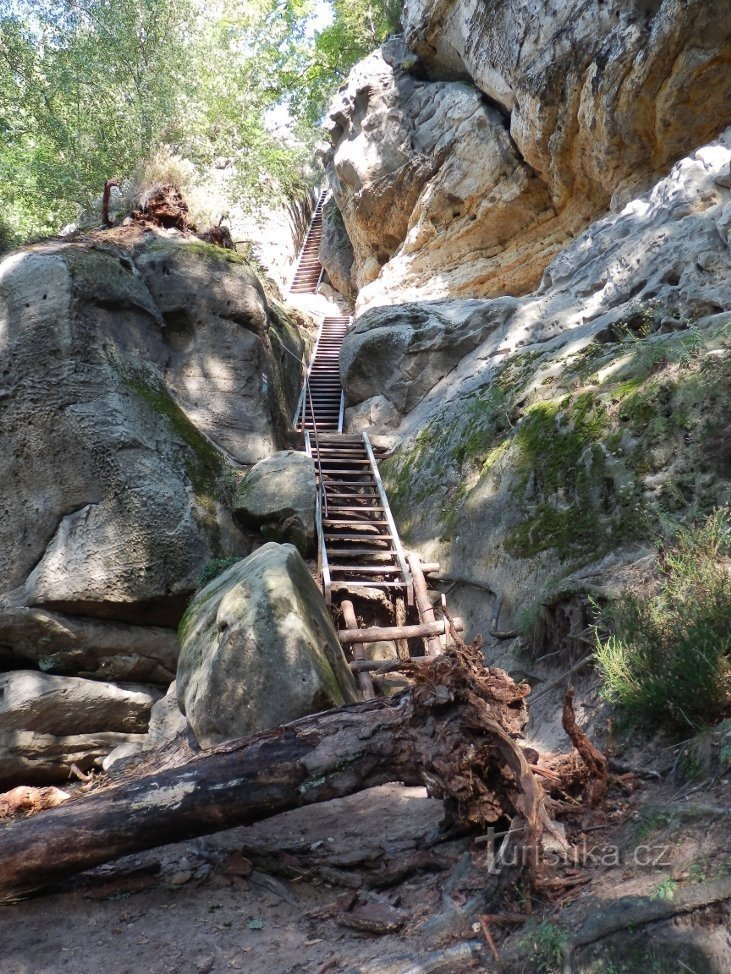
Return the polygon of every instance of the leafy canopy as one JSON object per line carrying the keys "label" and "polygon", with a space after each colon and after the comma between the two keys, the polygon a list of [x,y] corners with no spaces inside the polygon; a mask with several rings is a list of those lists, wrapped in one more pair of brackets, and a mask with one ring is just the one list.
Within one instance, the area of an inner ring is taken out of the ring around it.
{"label": "leafy canopy", "polygon": [[[191,161],[201,172],[223,157],[229,164],[231,193],[250,208],[293,193],[314,175],[313,161],[319,122],[329,98],[354,62],[377,46],[398,23],[398,0],[262,0],[0,0],[0,216],[6,235],[17,240],[54,232],[94,202],[107,178],[126,178],[161,145]],[[330,7],[330,23],[318,31],[312,26],[325,7]]]}

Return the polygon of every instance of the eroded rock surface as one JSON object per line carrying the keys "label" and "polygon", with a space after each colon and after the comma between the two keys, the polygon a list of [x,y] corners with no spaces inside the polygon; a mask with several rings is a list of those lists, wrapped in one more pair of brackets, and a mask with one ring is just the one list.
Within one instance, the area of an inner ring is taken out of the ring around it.
{"label": "eroded rock surface", "polygon": [[359,291],[358,307],[443,297],[523,294],[535,287],[551,257],[593,218],[612,204],[618,209],[661,176],[676,159],[712,138],[731,121],[731,20],[725,0],[673,0],[546,3],[533,0],[501,0],[488,6],[475,0],[408,0],[403,12],[404,41],[391,41],[355,68],[331,108],[333,189],[355,251],[354,279]]}
{"label": "eroded rock surface", "polygon": [[[0,402],[2,454],[10,459],[0,472],[0,569],[4,583],[0,603],[11,610],[24,607],[139,624],[176,626],[202,565],[213,555],[246,554],[249,544],[224,507],[230,456],[244,464],[272,453],[290,407],[297,365],[281,346],[299,355],[303,344],[278,310],[270,307],[247,264],[217,248],[148,235],[132,246],[49,245],[15,253],[0,264],[0,357],[5,384]],[[88,630],[81,640],[92,654],[95,648],[93,636]]]}
{"label": "eroded rock surface", "polygon": [[271,541],[292,542],[305,558],[313,553],[315,544],[315,519],[316,487],[314,463],[306,454],[295,451],[281,451],[255,465],[237,488],[232,506],[235,520],[246,527],[259,530],[264,538]]}
{"label": "eroded rock surface", "polygon": [[148,688],[129,686],[122,688],[109,683],[69,677],[54,676],[34,671],[15,671],[0,675],[0,784],[36,783],[67,778],[73,764],[85,772],[110,750],[123,743],[142,740],[147,729],[151,708],[160,695]]}
{"label": "eroded rock surface", "polygon": [[363,314],[346,340],[344,368],[353,407],[363,410],[384,395],[403,418],[396,432],[391,418],[387,428],[401,446],[382,466],[389,495],[404,540],[456,578],[475,580],[483,589],[464,586],[449,594],[453,609],[485,633],[498,599],[502,600],[501,629],[530,628],[545,606],[573,591],[601,593],[620,570],[646,553],[664,517],[702,515],[731,496],[728,327],[731,323],[730,193],[731,132],[679,162],[651,192],[595,224],[552,261],[537,292],[522,298],[436,302],[376,309]]}
{"label": "eroded rock surface", "polygon": [[[133,228],[93,236],[75,244],[47,243],[9,254],[0,264],[0,594],[0,668],[15,670],[36,666],[46,672],[110,681],[144,681],[167,687],[175,676],[178,652],[177,625],[205,564],[213,558],[247,555],[254,536],[234,523],[229,505],[237,470],[279,450],[297,392],[304,344],[294,320],[265,290],[248,264],[237,255],[174,233],[146,233]],[[145,730],[150,700],[142,727],[119,726],[111,701],[100,697],[98,720],[87,728],[82,708],[66,682],[50,721],[32,707],[13,731],[2,730],[2,773],[48,777],[54,764],[65,774],[72,760],[84,770],[106,751]]]}
{"label": "eroded rock surface", "polygon": [[177,678],[178,702],[201,746],[206,747],[284,723],[305,715],[357,700],[358,695],[323,597],[295,546],[272,543],[264,545],[245,560],[231,567],[197,594],[180,625],[181,647]]}

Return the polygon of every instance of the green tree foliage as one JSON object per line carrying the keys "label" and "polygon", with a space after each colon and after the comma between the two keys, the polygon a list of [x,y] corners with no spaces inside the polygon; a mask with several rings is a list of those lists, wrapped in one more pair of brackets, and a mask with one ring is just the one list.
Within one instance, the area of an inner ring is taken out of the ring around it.
{"label": "green tree foliage", "polygon": [[176,92],[183,79],[179,66],[183,63],[184,41],[192,13],[188,0],[47,0],[37,4],[14,3],[16,14],[4,16],[0,22],[0,116],[4,137],[0,152],[0,190],[4,218],[22,235],[52,231],[97,196],[105,179],[128,171],[156,139],[176,138]]}
{"label": "green tree foliage", "polygon": [[318,33],[312,29],[314,11],[323,11],[321,0],[0,0],[0,209],[4,241],[55,232],[98,198],[106,178],[126,178],[162,144],[203,170],[222,157],[230,161],[231,190],[241,202],[255,205],[295,192],[312,173],[318,122],[327,100],[354,62],[378,45],[399,19],[393,0],[332,0],[332,22]]}
{"label": "green tree foliage", "polygon": [[339,84],[343,82],[352,66],[379,46],[386,38],[399,30],[403,0],[332,0],[332,23],[317,34],[307,69],[305,88],[306,96],[302,104],[304,114],[310,123],[314,123],[323,113],[329,99]]}
{"label": "green tree foliage", "polygon": [[731,704],[731,577],[728,566],[731,553],[731,510],[721,507],[704,522],[679,530],[661,553],[661,580],[654,594],[643,596],[627,593],[617,602],[608,606],[600,615],[600,629],[612,634],[597,637],[596,658],[604,679],[604,694],[633,717],[653,725],[661,723],[677,730],[697,729],[728,715]]}

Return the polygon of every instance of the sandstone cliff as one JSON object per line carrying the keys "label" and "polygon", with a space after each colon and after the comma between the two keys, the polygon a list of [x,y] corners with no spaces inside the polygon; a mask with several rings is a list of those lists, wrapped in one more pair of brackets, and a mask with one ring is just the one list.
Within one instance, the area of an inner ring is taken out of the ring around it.
{"label": "sandstone cliff", "polygon": [[332,107],[331,122],[333,189],[354,249],[353,280],[359,291],[358,308],[442,297],[523,294],[537,286],[550,258],[594,217],[648,189],[678,158],[715,137],[731,120],[731,17],[723,0],[678,0],[547,3],[534,0],[505,0],[487,5],[471,0],[410,0],[404,5],[404,41],[391,41],[354,70]]}
{"label": "sandstone cliff", "polygon": [[[731,129],[721,139],[683,160],[648,194],[594,225],[550,263],[540,288],[529,296],[398,305],[364,312],[347,339],[341,365],[348,394],[350,424],[390,433],[397,450],[384,465],[386,483],[406,541],[447,566],[448,574],[471,579],[503,600],[504,624],[530,626],[542,607],[574,591],[610,591],[619,567],[640,559],[666,514],[686,518],[729,500],[730,384],[728,352],[731,298],[729,231],[731,227]],[[468,588],[451,596],[479,630],[486,631],[495,602]]]}

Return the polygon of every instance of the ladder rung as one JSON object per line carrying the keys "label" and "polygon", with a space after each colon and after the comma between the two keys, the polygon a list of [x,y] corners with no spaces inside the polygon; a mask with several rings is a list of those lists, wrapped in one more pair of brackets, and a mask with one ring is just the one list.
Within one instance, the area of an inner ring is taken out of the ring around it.
{"label": "ladder rung", "polygon": [[[365,466],[370,468],[370,461],[367,459],[358,459],[354,458],[352,459],[340,457],[334,457],[332,458],[325,458],[324,462],[328,464],[341,462],[345,465],[358,466]],[[353,470],[348,472],[354,472]]]}
{"label": "ladder rung", "polygon": [[337,504],[329,505],[333,511],[339,512],[355,512],[359,513],[380,512],[385,509],[381,506],[369,506],[365,505],[357,506],[345,506]]}
{"label": "ladder rung", "polygon": [[[328,475],[337,474],[345,474],[351,476],[358,476],[358,470],[348,469],[343,469],[323,467],[323,473]],[[364,471],[364,476],[367,472],[369,471]]]}
{"label": "ladder rung", "polygon": [[405,581],[358,581],[352,580],[333,580],[330,588],[337,589],[347,589],[354,586],[363,587],[383,588],[387,587],[392,588],[406,588],[408,587]]}
{"label": "ladder rung", "polygon": [[[329,534],[324,537],[326,541],[366,541],[370,544],[373,541],[394,541],[390,534]],[[378,548],[377,551],[383,551],[383,548]]]}
{"label": "ladder rung", "polygon": [[360,548],[335,548],[332,552],[333,556],[348,558],[353,557],[381,557],[393,559],[395,555],[395,551],[389,550],[371,550]]}
{"label": "ladder rung", "polygon": [[379,566],[367,565],[343,565],[330,563],[328,567],[331,572],[336,572],[372,574],[386,574],[388,575],[401,574],[401,569],[396,565],[391,567],[384,565]]}
{"label": "ladder rung", "polygon": [[[323,519],[323,525],[327,527],[333,527],[340,526],[353,527],[353,520],[349,519],[347,520],[327,517]],[[362,523],[366,526],[388,525],[388,521],[374,519]]]}
{"label": "ladder rung", "polygon": [[378,493],[368,494],[356,494],[352,493],[330,492],[327,491],[327,487],[325,484],[328,501],[330,501],[336,498],[343,498],[352,500],[361,498],[365,499],[374,498],[374,499],[379,497]]}

